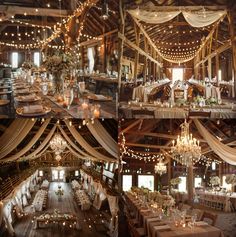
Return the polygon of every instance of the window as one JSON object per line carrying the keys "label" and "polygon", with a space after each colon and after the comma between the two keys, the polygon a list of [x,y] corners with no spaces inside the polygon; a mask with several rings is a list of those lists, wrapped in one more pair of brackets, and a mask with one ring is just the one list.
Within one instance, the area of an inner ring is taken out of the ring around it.
{"label": "window", "polygon": [[109,166],[109,165],[108,161],[105,165],[105,169],[108,170]]}
{"label": "window", "polygon": [[79,176],[79,171],[77,169],[75,172],[75,176]]}
{"label": "window", "polygon": [[222,79],[222,71],[220,69],[218,72],[218,80],[221,81]]}
{"label": "window", "polygon": [[181,182],[178,186],[178,190],[181,192],[186,192],[187,191],[186,188],[186,177],[179,177],[181,178]]}
{"label": "window", "polygon": [[53,170],[52,173],[52,178],[53,182],[54,180],[58,180],[58,171],[57,170]]}
{"label": "window", "polygon": [[232,185],[231,184],[227,184],[225,180],[226,180],[226,176],[224,175],[222,178],[222,184],[223,182],[222,187],[225,188],[227,189],[225,190],[232,191]]}
{"label": "window", "polygon": [[216,162],[212,162],[211,166],[212,164],[212,170],[216,170]]}
{"label": "window", "polygon": [[203,178],[197,177],[194,179],[194,187],[196,188],[201,187],[202,179]]}
{"label": "window", "polygon": [[39,176],[42,177],[43,177],[43,171],[41,169],[39,172]]}
{"label": "window", "polygon": [[174,82],[180,80],[178,81],[183,81],[184,69],[182,68],[173,68],[172,71],[172,78],[173,84]]}
{"label": "window", "polygon": [[152,175],[139,175],[138,178],[138,187],[141,187],[142,186],[151,190],[152,191],[154,191],[154,176]]}
{"label": "window", "polygon": [[88,53],[89,68],[89,73],[91,74],[93,72],[94,68],[95,60],[94,61],[94,56],[95,52],[93,46],[92,48],[88,48],[87,55]]}
{"label": "window", "polygon": [[34,64],[39,67],[40,65],[40,53],[38,52],[34,52]]}
{"label": "window", "polygon": [[65,172],[63,171],[65,170],[61,170],[60,172],[59,170],[59,179],[62,180],[64,179]]}
{"label": "window", "polygon": [[109,170],[112,172],[113,171],[114,163],[111,163],[110,166]]}
{"label": "window", "polygon": [[131,189],[132,185],[132,175],[123,175],[122,183],[122,187],[123,191],[129,191]]}
{"label": "window", "polygon": [[12,55],[12,68],[18,68],[18,63],[19,57],[18,56],[18,52],[13,52]]}

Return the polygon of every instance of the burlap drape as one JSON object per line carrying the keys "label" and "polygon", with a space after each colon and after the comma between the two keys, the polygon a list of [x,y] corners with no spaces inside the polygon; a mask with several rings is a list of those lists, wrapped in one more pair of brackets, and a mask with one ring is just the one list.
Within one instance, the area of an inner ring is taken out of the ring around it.
{"label": "burlap drape", "polygon": [[69,123],[70,122],[66,120],[65,122],[69,130],[78,143],[90,154],[95,157],[101,160],[108,161],[113,161],[115,160],[110,157],[106,156],[97,151],[91,146],[87,143],[85,139],[81,136],[75,128],[74,126],[70,126]]}
{"label": "burlap drape", "polygon": [[105,150],[114,157],[117,158],[118,158],[118,148],[117,143],[110,135],[102,125],[99,120],[95,120],[94,123],[95,124],[89,123],[88,123],[87,127],[99,143],[101,145],[102,145]]}
{"label": "burlap drape", "polygon": [[236,149],[228,146],[219,141],[218,139],[211,134],[210,133],[196,118],[194,121],[194,122],[198,130],[201,135],[207,142],[210,147],[213,151],[215,153],[223,160],[232,165],[236,165]]}
{"label": "burlap drape", "polygon": [[38,140],[44,132],[50,121],[50,119],[47,119],[42,125],[38,131],[35,135],[25,147],[18,152],[12,156],[7,158],[4,158],[5,161],[11,161],[15,160],[19,158],[32,148],[32,147]]}
{"label": "burlap drape", "polygon": [[0,141],[0,159],[1,159],[6,156],[18,146],[27,135],[34,125],[35,123],[36,122],[31,120],[25,119],[17,119],[13,121],[13,122],[7,129],[5,133],[1,136]]}

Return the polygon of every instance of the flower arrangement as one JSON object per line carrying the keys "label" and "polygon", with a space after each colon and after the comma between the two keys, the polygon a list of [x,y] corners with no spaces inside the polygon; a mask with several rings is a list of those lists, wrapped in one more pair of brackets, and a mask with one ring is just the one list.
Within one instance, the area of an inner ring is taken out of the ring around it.
{"label": "flower arrangement", "polygon": [[58,73],[67,72],[70,68],[71,64],[71,60],[68,54],[62,53],[64,54],[57,54],[50,57],[47,57],[45,61],[43,63],[43,67],[50,73],[54,75]]}
{"label": "flower arrangement", "polygon": [[236,185],[236,175],[234,174],[228,174],[230,175],[226,175],[226,177],[225,181],[227,184]]}
{"label": "flower arrangement", "polygon": [[173,186],[177,185],[181,183],[181,178],[177,177],[178,178],[174,178],[170,180],[170,184]]}
{"label": "flower arrangement", "polygon": [[201,96],[198,95],[198,96],[194,98],[194,102],[200,106],[204,106],[205,104],[205,98]]}
{"label": "flower arrangement", "polygon": [[62,189],[57,189],[59,190],[55,191],[55,194],[58,196],[63,196],[64,194],[64,190]]}
{"label": "flower arrangement", "polygon": [[219,186],[220,184],[220,178],[217,176],[212,176],[210,179],[210,184],[213,186]]}
{"label": "flower arrangement", "polygon": [[31,62],[26,61],[22,64],[22,68],[25,70],[29,70],[33,68],[34,64]]}
{"label": "flower arrangement", "polygon": [[206,102],[207,105],[212,105],[217,104],[217,99],[212,97],[211,97],[207,99]]}

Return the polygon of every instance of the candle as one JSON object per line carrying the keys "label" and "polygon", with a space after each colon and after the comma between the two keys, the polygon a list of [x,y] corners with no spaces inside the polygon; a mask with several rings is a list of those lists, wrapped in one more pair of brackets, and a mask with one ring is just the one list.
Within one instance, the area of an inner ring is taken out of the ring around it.
{"label": "candle", "polygon": [[85,100],[82,104],[82,106],[83,110],[89,109],[88,108],[88,104]]}
{"label": "candle", "polygon": [[62,96],[59,95],[57,98],[57,102],[63,102],[63,100],[64,100]]}
{"label": "candle", "polygon": [[99,118],[100,114],[100,113],[99,109],[95,108],[93,113],[94,117],[95,118]]}

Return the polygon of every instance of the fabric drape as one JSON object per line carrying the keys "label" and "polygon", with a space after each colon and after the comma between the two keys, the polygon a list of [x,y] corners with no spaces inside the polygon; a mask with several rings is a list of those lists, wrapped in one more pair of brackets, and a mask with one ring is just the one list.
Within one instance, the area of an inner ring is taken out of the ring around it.
{"label": "fabric drape", "polygon": [[91,146],[87,143],[85,139],[81,136],[75,128],[74,126],[70,126],[69,123],[70,122],[66,120],[65,122],[69,130],[78,143],[90,154],[98,159],[106,161],[110,161],[115,160],[109,157],[104,155],[97,151]]}
{"label": "fabric drape", "polygon": [[159,24],[167,22],[173,19],[181,13],[181,11],[174,11],[170,13],[171,12],[153,12],[141,9],[136,9],[132,10],[128,10],[129,13],[134,17],[141,21],[143,21],[147,23],[154,24]]}
{"label": "fabric drape", "polygon": [[202,27],[208,26],[219,20],[222,16],[226,14],[226,11],[199,11],[193,12],[182,11],[182,13],[186,21],[192,26],[197,28]]}
{"label": "fabric drape", "polygon": [[3,204],[4,203],[0,202],[0,226],[1,226],[3,218]]}
{"label": "fabric drape", "polygon": [[80,149],[80,148],[73,143],[69,137],[61,127],[60,124],[58,127],[61,132],[63,136],[70,145],[72,147],[78,152],[85,157],[84,158],[84,159],[88,158],[86,159],[90,158],[94,160],[96,160],[96,158],[92,156],[89,154],[88,154]]}
{"label": "fabric drape", "polygon": [[227,12],[222,10],[216,11],[201,10],[199,11],[184,11],[186,10],[178,11],[167,12],[153,11],[149,11],[142,9],[135,9],[133,10],[128,10],[129,14],[130,14],[135,18],[146,23],[153,24],[159,24],[167,22],[173,19],[181,13],[182,13],[186,21],[193,27],[203,27],[208,26],[219,20],[222,16],[226,15]]}
{"label": "fabric drape", "polygon": [[194,121],[194,122],[198,130],[201,135],[207,142],[210,147],[213,151],[215,153],[222,159],[228,163],[232,165],[236,165],[236,149],[234,148],[232,148],[222,143],[207,130],[196,118]]}
{"label": "fabric drape", "polygon": [[56,123],[49,133],[42,143],[38,146],[36,150],[29,155],[23,158],[27,160],[32,158],[36,157],[39,152],[41,152],[42,148],[43,150],[44,148],[48,143],[51,139],[54,134],[55,131],[57,126],[56,127]]}
{"label": "fabric drape", "polygon": [[42,125],[38,131],[35,135],[27,145],[17,153],[14,155],[5,159],[4,157],[5,162],[6,161],[11,161],[15,160],[19,158],[32,148],[32,147],[38,140],[44,132],[50,121],[50,119],[47,119]]}
{"label": "fabric drape", "polygon": [[16,119],[10,126],[2,136],[1,135],[0,142],[0,148],[1,152],[0,155],[0,159],[1,159],[6,156],[18,146],[23,140],[27,135],[34,125],[35,123],[35,121],[29,120],[28,119],[20,120]]}
{"label": "fabric drape", "polygon": [[117,143],[110,135],[102,125],[99,120],[95,120],[93,125],[92,123],[88,123],[87,128],[88,126],[88,128],[92,134],[103,148],[114,157],[117,158],[118,158],[118,148]]}

